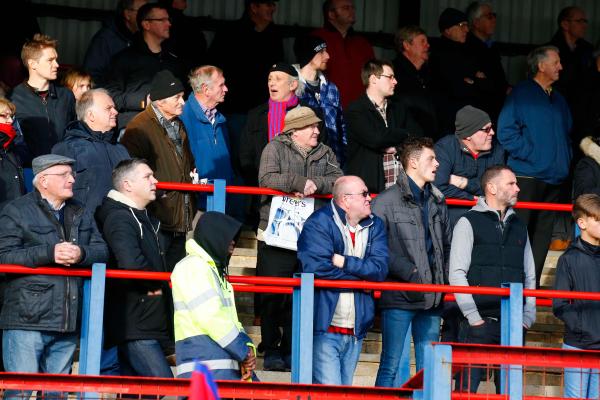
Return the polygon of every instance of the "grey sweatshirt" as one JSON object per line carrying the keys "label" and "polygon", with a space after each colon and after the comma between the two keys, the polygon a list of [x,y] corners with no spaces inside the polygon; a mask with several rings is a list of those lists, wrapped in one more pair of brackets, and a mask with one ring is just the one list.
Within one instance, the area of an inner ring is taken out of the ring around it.
{"label": "grey sweatshirt", "polygon": [[[471,262],[471,256],[473,244],[473,231],[469,221],[465,217],[461,217],[454,228],[449,261],[449,281],[450,285],[461,286],[470,286],[467,277]],[[455,293],[456,301],[465,317],[471,325],[482,320],[475,303],[471,294],[463,294]],[[523,263],[524,267],[525,277],[524,288],[531,289],[535,289],[536,285],[535,272],[535,266],[529,238],[526,243]],[[535,321],[536,315],[535,297],[527,297],[525,302],[523,318],[523,322],[526,328],[530,328]],[[480,212],[491,211],[500,217],[498,211],[490,208],[485,201],[484,197],[479,197],[478,202],[471,210]],[[503,223],[505,222],[511,214],[514,214],[514,210],[510,207],[504,215]]]}

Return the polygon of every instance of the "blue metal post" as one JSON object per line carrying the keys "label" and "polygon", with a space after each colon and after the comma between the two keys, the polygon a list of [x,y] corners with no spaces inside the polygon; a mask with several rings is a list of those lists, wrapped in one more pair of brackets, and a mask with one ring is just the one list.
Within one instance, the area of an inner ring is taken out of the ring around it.
{"label": "blue metal post", "polygon": [[225,213],[226,195],[226,181],[222,179],[215,179],[213,183],[213,193],[207,195],[207,211],[216,211],[220,212]]}
{"label": "blue metal post", "polygon": [[452,368],[452,349],[450,345],[432,345],[430,344],[425,347],[424,362],[424,369],[423,394],[422,398],[425,400],[450,400],[451,396],[452,376],[451,372]]}
{"label": "blue metal post", "polygon": [[[508,346],[523,346],[523,283],[505,283],[501,286],[510,288],[510,293],[509,297],[503,297],[501,301],[501,345]],[[523,383],[522,366],[512,365],[503,365],[501,369],[501,393],[505,394],[507,387],[510,400],[517,400],[522,399]],[[507,381],[506,368],[509,368],[508,373],[508,386]]]}
{"label": "blue metal post", "polygon": [[103,322],[104,297],[105,291],[106,265],[101,263],[95,263],[92,268],[92,278],[84,280],[82,317],[80,347],[79,364],[79,374],[86,375],[100,375],[100,359],[102,344]]}
{"label": "blue metal post", "polygon": [[314,275],[307,273],[295,274],[295,277],[301,277],[301,287],[294,287],[293,296],[292,347],[292,383],[312,384],[313,325],[314,295]]}

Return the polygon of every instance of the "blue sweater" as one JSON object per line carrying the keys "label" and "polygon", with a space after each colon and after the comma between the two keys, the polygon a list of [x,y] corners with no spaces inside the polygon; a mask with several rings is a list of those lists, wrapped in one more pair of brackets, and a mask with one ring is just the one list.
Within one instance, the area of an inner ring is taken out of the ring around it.
{"label": "blue sweater", "polygon": [[[373,215],[361,221],[361,225],[369,227],[369,235],[364,257],[360,258],[346,255],[343,268],[339,268],[333,265],[332,260],[333,254],[344,255],[344,244],[342,233],[334,221],[333,208],[335,206],[342,223],[346,223],[344,211],[334,205],[334,201],[314,212],[305,223],[298,241],[298,259],[300,263],[302,272],[315,273],[315,279],[384,281],[388,272],[388,258],[387,237],[382,220],[378,217]],[[324,289],[315,291],[314,314],[314,329],[315,335],[321,335],[327,332],[333,317],[340,293],[351,289]],[[364,338],[373,321],[375,309],[373,295],[362,290],[354,290],[355,316],[355,336],[360,339]]]}
{"label": "blue sweater", "polygon": [[568,176],[572,152],[570,136],[572,125],[571,113],[563,96],[554,89],[548,96],[539,84],[533,80],[529,79],[518,84],[507,98],[498,120],[498,138],[508,155],[508,164],[518,176],[524,176],[533,177],[549,184],[560,184]]}
{"label": "blue sweater", "polygon": [[183,113],[180,117],[187,131],[191,149],[195,160],[198,174],[200,178],[232,180],[233,176],[233,172],[228,144],[228,133],[225,117],[219,112],[216,113],[214,126],[209,122],[198,101],[192,93],[189,97],[184,107]]}

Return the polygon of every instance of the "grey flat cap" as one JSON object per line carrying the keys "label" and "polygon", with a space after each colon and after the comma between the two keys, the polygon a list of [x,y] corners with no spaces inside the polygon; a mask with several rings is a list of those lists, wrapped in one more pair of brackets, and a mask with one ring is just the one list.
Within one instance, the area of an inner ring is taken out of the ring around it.
{"label": "grey flat cap", "polygon": [[76,161],[73,159],[59,155],[53,154],[47,154],[36,157],[32,161],[32,166],[33,174],[36,175],[41,172],[53,166],[58,165],[73,165]]}

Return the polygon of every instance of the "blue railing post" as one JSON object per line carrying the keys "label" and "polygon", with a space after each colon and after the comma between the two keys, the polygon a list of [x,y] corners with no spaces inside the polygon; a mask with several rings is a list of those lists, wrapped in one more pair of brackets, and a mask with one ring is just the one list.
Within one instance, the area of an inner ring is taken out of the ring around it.
{"label": "blue railing post", "polygon": [[86,375],[100,375],[100,359],[102,344],[104,301],[106,270],[106,264],[100,263],[95,263],[92,267],[92,277],[84,280],[83,291],[82,321],[81,326],[80,351],[79,360],[79,374]]}
{"label": "blue railing post", "polygon": [[301,287],[294,287],[293,294],[292,348],[292,383],[297,383],[312,384],[313,326],[314,296],[314,275],[309,273],[303,273],[294,275],[301,278]]}
{"label": "blue railing post", "polygon": [[424,361],[423,400],[450,400],[451,396],[452,376],[451,372],[452,368],[452,349],[450,345],[436,345],[428,344],[425,348]]}
{"label": "blue railing post", "polygon": [[[523,346],[523,306],[524,302],[523,295],[523,283],[503,283],[502,287],[511,289],[509,297],[502,297],[501,304],[501,345],[506,346]],[[510,400],[517,400],[522,399],[523,393],[523,385],[522,366],[512,365],[503,365],[501,369],[501,394],[509,394]],[[508,377],[506,375],[508,367]]]}
{"label": "blue railing post", "polygon": [[220,212],[225,213],[226,197],[226,181],[222,179],[215,179],[213,183],[213,193],[207,195],[207,211],[216,211]]}

